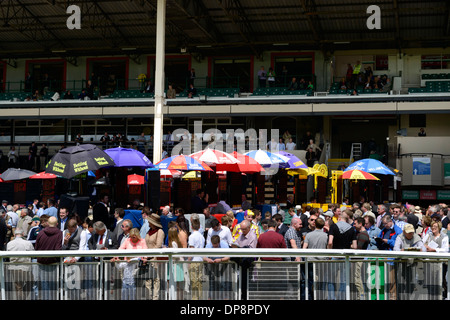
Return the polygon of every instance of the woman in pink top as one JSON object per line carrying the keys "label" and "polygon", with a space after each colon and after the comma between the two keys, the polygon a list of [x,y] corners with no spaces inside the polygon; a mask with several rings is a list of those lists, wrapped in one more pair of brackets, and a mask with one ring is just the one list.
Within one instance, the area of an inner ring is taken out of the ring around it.
{"label": "woman in pink top", "polygon": [[[119,248],[119,250],[124,250],[143,249],[147,249],[147,245],[145,239],[142,239],[140,235],[139,229],[135,228],[134,227],[131,231],[130,229],[129,237],[123,241],[122,245]],[[121,260],[121,258],[119,257],[115,257],[111,260],[112,262]],[[123,258],[127,261],[130,261],[130,257]],[[146,263],[146,257],[143,257],[139,259],[143,259]]]}
{"label": "woman in pink top", "polygon": [[[138,264],[136,260],[141,259],[146,263],[146,258],[129,257],[125,257],[124,260],[116,265],[117,268],[122,270],[122,300],[136,300],[136,294],[135,275],[137,271],[137,266]],[[133,228],[130,232],[128,237],[122,244],[119,248],[119,250],[128,250],[147,249],[147,245],[144,238],[143,240],[140,235],[139,229]],[[110,261],[120,261],[122,258],[116,257]]]}

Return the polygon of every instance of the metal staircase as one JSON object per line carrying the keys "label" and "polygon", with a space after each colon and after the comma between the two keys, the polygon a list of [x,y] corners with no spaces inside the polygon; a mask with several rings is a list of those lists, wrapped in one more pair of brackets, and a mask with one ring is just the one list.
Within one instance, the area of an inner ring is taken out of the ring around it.
{"label": "metal staircase", "polygon": [[356,160],[357,160],[361,159],[362,153],[362,144],[360,143],[352,143],[350,157],[350,163]]}

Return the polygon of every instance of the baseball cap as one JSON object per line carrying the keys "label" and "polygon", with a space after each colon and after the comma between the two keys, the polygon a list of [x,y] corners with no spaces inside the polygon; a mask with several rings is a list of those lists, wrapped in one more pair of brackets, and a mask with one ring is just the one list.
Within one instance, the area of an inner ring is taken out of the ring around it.
{"label": "baseball cap", "polygon": [[415,232],[415,230],[413,226],[414,225],[407,223],[409,224],[405,224],[403,231],[405,233],[411,233]]}
{"label": "baseball cap", "polygon": [[250,210],[246,210],[244,214],[244,216],[250,216],[248,215],[253,216],[254,214],[254,212]]}

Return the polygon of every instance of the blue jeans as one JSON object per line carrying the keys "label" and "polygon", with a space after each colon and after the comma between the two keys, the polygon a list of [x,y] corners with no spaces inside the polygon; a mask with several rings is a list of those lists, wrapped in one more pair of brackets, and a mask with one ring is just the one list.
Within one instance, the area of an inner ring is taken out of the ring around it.
{"label": "blue jeans", "polygon": [[129,284],[125,283],[123,283],[122,286],[122,300],[135,300],[136,298],[136,287],[134,283]]}
{"label": "blue jeans", "polygon": [[[330,277],[334,275],[335,279],[331,279],[328,283],[328,299],[331,300],[336,300],[336,296],[335,293],[337,282],[336,284],[336,278],[339,278],[339,282],[340,282],[339,286],[337,299],[342,300],[346,299],[345,298],[346,285],[345,280],[345,267],[343,263],[335,262],[337,263],[332,263],[333,267],[332,272],[330,272]],[[344,260],[341,258],[332,258],[332,260]]]}

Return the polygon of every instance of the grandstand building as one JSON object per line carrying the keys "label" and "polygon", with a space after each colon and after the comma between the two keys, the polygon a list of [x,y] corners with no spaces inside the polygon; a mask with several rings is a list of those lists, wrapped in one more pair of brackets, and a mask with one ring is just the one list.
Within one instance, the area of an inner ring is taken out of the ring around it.
{"label": "grandstand building", "polygon": [[[79,132],[86,142],[101,144],[100,139],[105,132],[112,134],[120,133],[136,141],[142,132],[149,136],[153,135],[155,105],[154,94],[145,87],[155,83],[156,12],[158,3],[166,3],[166,36],[165,83],[178,91],[176,99],[166,99],[163,110],[165,134],[182,127],[193,133],[195,121],[201,121],[203,130],[218,129],[223,133],[228,129],[278,129],[281,137],[288,130],[304,158],[301,142],[309,130],[322,152],[318,162],[326,164],[331,172],[340,164],[369,156],[372,149],[390,166],[401,172],[377,200],[401,200],[425,203],[450,200],[450,5],[445,1],[360,1],[303,0],[262,1],[246,0],[233,1],[179,0],[155,1],[100,0],[80,3],[81,29],[69,29],[66,22],[71,16],[66,1],[24,0],[0,2],[0,108],[0,142],[4,158],[12,145],[17,146],[21,156],[27,157],[30,142],[49,144],[51,155],[63,145],[73,144]],[[348,65],[365,73],[384,79],[383,86],[367,86],[357,75],[347,77]],[[258,73],[262,66],[267,73],[271,67],[275,71],[274,84],[267,80],[262,87]],[[90,100],[78,99],[89,79],[94,87]],[[290,81],[305,79],[305,87],[289,91]],[[369,29],[368,20],[380,19],[380,29]],[[379,17],[367,12],[370,5],[379,6]],[[198,92],[191,98],[187,95],[191,80]],[[74,99],[63,99],[68,90],[74,95]],[[422,127],[427,136],[417,135]],[[36,89],[40,96],[34,101]]]}

